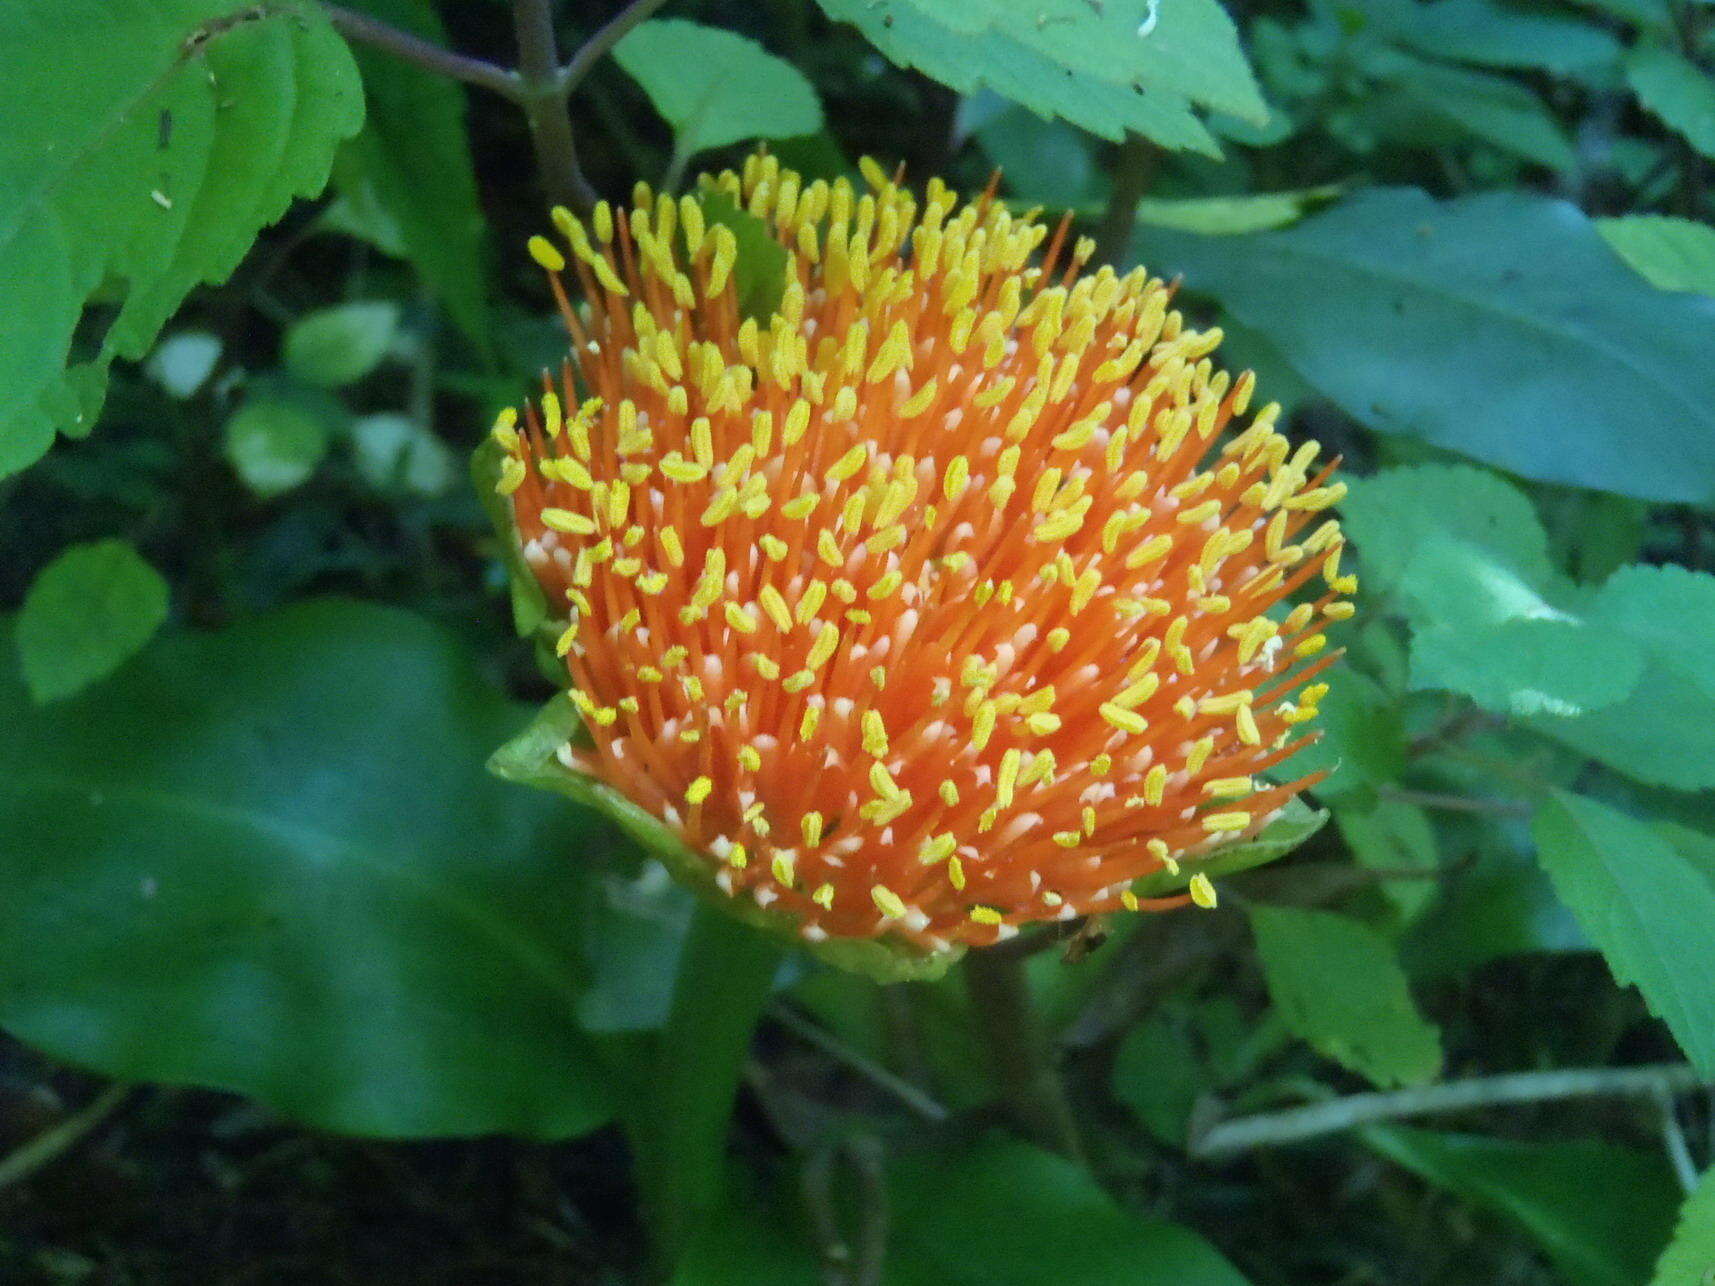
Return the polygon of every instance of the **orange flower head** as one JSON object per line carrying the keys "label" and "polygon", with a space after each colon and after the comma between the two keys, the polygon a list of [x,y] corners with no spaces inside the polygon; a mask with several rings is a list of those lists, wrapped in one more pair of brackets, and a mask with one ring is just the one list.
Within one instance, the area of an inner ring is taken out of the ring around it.
{"label": "orange flower head", "polygon": [[[676,200],[640,185],[629,213],[598,205],[589,224],[555,210],[563,245],[534,238],[573,341],[563,372],[522,416],[505,412],[494,429],[523,557],[566,626],[557,643],[592,744],[563,747],[562,762],[615,788],[682,838],[709,885],[790,924],[808,943],[877,938],[917,955],[997,942],[1029,922],[1214,901],[1203,874],[1181,896],[1139,899],[1132,884],[1257,834],[1311,778],[1272,785],[1261,776],[1294,753],[1322,695],[1323,623],[1350,615],[1339,525],[1321,513],[1344,493],[1311,444],[1292,450],[1267,405],[1243,426],[1254,382],[1213,368],[1220,332],[1187,329],[1166,285],[1142,271],[1084,270],[1092,248],[984,196],[966,203],[936,180],[920,200],[866,160],[866,193],[844,180],[807,182],[764,155]],[[1289,611],[1285,599],[1318,575],[1326,587]]]}

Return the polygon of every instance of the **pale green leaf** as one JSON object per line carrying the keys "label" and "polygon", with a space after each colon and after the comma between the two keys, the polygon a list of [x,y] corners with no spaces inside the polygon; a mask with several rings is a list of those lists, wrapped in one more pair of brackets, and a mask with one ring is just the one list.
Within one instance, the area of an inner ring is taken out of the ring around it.
{"label": "pale green leaf", "polygon": [[1405,976],[1389,943],[1362,922],[1330,911],[1255,905],[1248,908],[1269,993],[1289,1028],[1319,1052],[1384,1088],[1433,1080],[1442,1068],[1439,1031],[1423,1018],[1411,996]]}
{"label": "pale green leaf", "polygon": [[1211,235],[1230,235],[1261,231],[1284,226],[1297,221],[1309,211],[1340,195],[1342,188],[1337,183],[1299,190],[1236,196],[1181,198],[1144,198],[1137,204],[1137,220],[1142,225],[1177,229]]}
{"label": "pale green leaf", "polygon": [[283,358],[288,371],[305,382],[324,387],[337,387],[357,381],[372,371],[387,353],[397,328],[400,313],[396,304],[385,301],[366,301],[343,304],[315,311],[295,321],[287,330],[283,342]]}
{"label": "pale green leaf", "polygon": [[741,35],[683,20],[673,19],[642,22],[614,47],[614,56],[624,70],[641,84],[653,104],[675,131],[675,155],[688,158],[704,150],[759,138],[786,138],[815,133],[822,128],[822,111],[814,89],[797,69]]}
{"label": "pale green leaf", "polygon": [[329,439],[325,424],[313,413],[287,400],[264,396],[246,403],[227,421],[224,431],[224,452],[235,471],[252,491],[266,499],[297,487],[311,476],[325,453]]}
{"label": "pale green leaf", "polygon": [[31,583],[18,617],[16,635],[23,675],[35,701],[45,702],[67,697],[110,674],[147,642],[167,616],[168,587],[158,572],[124,541],[106,540],[72,547],[56,557]]}
{"label": "pale green leaf", "polygon": [[1636,215],[1597,220],[1598,230],[1628,264],[1657,288],[1715,296],[1715,228],[1688,220],[1659,215]]}

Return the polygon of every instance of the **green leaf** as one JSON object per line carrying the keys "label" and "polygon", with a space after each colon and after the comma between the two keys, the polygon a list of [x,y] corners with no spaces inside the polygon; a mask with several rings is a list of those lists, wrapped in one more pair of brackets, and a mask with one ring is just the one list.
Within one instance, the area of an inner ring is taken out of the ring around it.
{"label": "green leaf", "polygon": [[309,384],[332,388],[352,383],[372,372],[386,354],[399,324],[398,305],[384,301],[363,301],[344,304],[318,310],[298,319],[287,329],[283,343],[283,358],[288,371]]}
{"label": "green leaf", "polygon": [[1649,826],[1592,799],[1558,791],[1538,809],[1533,827],[1541,862],[1548,871],[1558,893],[1601,952],[1618,982],[1635,985],[1651,1008],[1667,1024],[1691,1061],[1707,1075],[1715,1076],[1715,958],[1707,948],[1715,933],[1715,879]]}
{"label": "green leaf", "polygon": [[45,710],[33,710],[10,674],[0,680],[0,966],[0,1025],[53,1056],[119,1078],[236,1089],[319,1129],[392,1137],[508,1132],[549,1139],[583,1133],[606,1119],[605,1095],[575,1018],[580,980],[575,948],[581,849],[594,826],[589,816],[489,780],[481,756],[521,715],[483,679],[470,655],[440,630],[402,611],[339,601],[308,603],[211,635],[167,635],[100,689]]}
{"label": "green leaf", "polygon": [[1427,1180],[1507,1219],[1533,1237],[1547,1253],[1570,1286],[1633,1286],[1646,1280],[1651,1265],[1670,1228],[1679,1190],[1661,1157],[1593,1141],[1527,1143],[1398,1127],[1371,1127],[1361,1137],[1375,1151]]}
{"label": "green leaf", "polygon": [[1660,45],[1642,45],[1631,52],[1626,61],[1627,80],[1642,105],[1680,135],[1705,156],[1715,157],[1715,78],[1678,53]]}
{"label": "green leaf", "polygon": [[104,540],[69,548],[41,571],[30,585],[17,620],[16,637],[23,676],[34,700],[45,703],[69,696],[113,672],[144,645],[167,617],[169,587],[156,570],[123,540]]}
{"label": "green leaf", "polygon": [[1254,905],[1248,909],[1270,995],[1289,1028],[1318,1051],[1384,1088],[1433,1080],[1442,1068],[1442,1054],[1438,1030],[1420,1015],[1391,945],[1358,920],[1328,911]]}
{"label": "green leaf", "polygon": [[816,133],[823,127],[822,109],[813,87],[796,68],[743,36],[684,20],[652,20],[638,25],[614,46],[614,58],[643,88],[655,107],[674,129],[674,156],[686,159],[705,150],[759,138],[787,138]]}
{"label": "green leaf", "polygon": [[[325,184],[336,145],[362,125],[362,92],[351,57],[315,6],[289,2],[267,6],[223,0],[10,0],[0,14],[0,184],[0,310],[32,324],[7,326],[0,340],[0,475],[24,467],[47,449],[56,428],[81,435],[88,432],[108,365],[115,357],[139,359],[191,289],[201,282],[225,280],[261,228],[279,217],[295,196],[316,194]],[[86,351],[72,348],[86,305],[98,290],[119,312]]]}
{"label": "green leaf", "polygon": [[1298,797],[1293,797],[1284,806],[1280,815],[1252,839],[1228,845],[1182,866],[1178,873],[1161,871],[1134,882],[1133,889],[1141,896],[1161,896],[1183,889],[1194,874],[1202,873],[1213,879],[1241,873],[1285,856],[1305,843],[1326,824],[1329,814],[1324,810],[1314,809]]}
{"label": "green leaf", "polygon": [[1565,74],[1607,67],[1619,61],[1620,44],[1612,34],[1593,23],[1570,14],[1489,0],[1440,0],[1426,5],[1409,0],[1404,3],[1362,4],[1366,16],[1391,39],[1429,57],[1495,68],[1538,69]]}
{"label": "green leaf", "polygon": [[[432,294],[443,303],[454,322],[480,347],[487,345],[485,234],[465,117],[465,93],[458,84],[370,46],[356,45],[352,51],[361,70],[369,110],[363,131],[347,146],[346,157],[399,231],[403,248]],[[443,48],[450,42],[430,0],[352,0],[353,6]]]}
{"label": "green leaf", "polygon": [[833,939],[815,944],[804,943],[790,923],[747,900],[728,897],[717,889],[709,861],[689,848],[671,827],[604,781],[566,765],[559,752],[570,743],[585,741],[581,721],[568,696],[561,692],[547,702],[530,723],[490,755],[489,770],[502,779],[563,795],[605,815],[676,878],[710,904],[750,926],[808,949],[818,958],[884,983],[939,978],[959,955],[955,951],[924,957],[879,939]]}
{"label": "green leaf", "polygon": [[1483,194],[1440,203],[1412,189],[1365,191],[1288,229],[1233,237],[1204,237],[1155,229],[1139,234],[1141,256],[1156,272],[1185,273],[1187,287],[1216,296],[1241,322],[1262,331],[1301,375],[1371,428],[1416,437],[1535,478],[1662,501],[1715,501],[1715,363],[1707,360],[1715,301],[1655,291],[1624,267],[1576,209],[1560,202],[1514,193]]}
{"label": "green leaf", "polygon": [[1114,1096],[1132,1110],[1153,1137],[1169,1146],[1183,1147],[1188,1135],[1189,1123],[1198,1100],[1204,1091],[1203,1072],[1189,1026],[1183,1015],[1159,1007],[1128,1033],[1114,1057]]}
{"label": "green leaf", "polygon": [[225,423],[223,448],[230,463],[248,487],[260,497],[272,497],[294,488],[309,478],[326,452],[328,437],[326,426],[314,413],[284,398],[262,397],[249,401]]}
{"label": "green leaf", "polygon": [[[986,90],[962,100],[959,113],[960,125],[969,129],[987,158],[1001,172],[1006,190],[1017,200],[1067,207],[1097,202],[1102,191],[1093,139],[1067,122],[1043,118],[1027,108],[1000,98]],[[974,126],[965,122],[971,116],[979,118]]]}
{"label": "green leaf", "polygon": [[383,412],[357,418],[349,428],[356,469],[369,484],[382,491],[429,497],[445,494],[459,474],[449,449],[410,417],[394,412]]}
{"label": "green leaf", "polygon": [[218,337],[204,332],[184,331],[169,336],[156,346],[148,359],[146,370],[170,395],[179,400],[188,400],[201,389],[219,361],[223,345]]}
{"label": "green leaf", "polygon": [[1380,798],[1365,808],[1351,802],[1335,809],[1336,826],[1361,866],[1398,875],[1418,871],[1424,878],[1393,878],[1382,881],[1378,888],[1406,922],[1414,919],[1437,894],[1435,875],[1439,869],[1438,847],[1435,832],[1424,809],[1409,802]]}
{"label": "green leaf", "polygon": [[732,195],[711,188],[700,192],[699,197],[707,226],[723,225],[735,233],[737,255],[732,271],[733,285],[741,316],[766,324],[777,311],[785,289],[787,252],[764,221],[740,208]]}
{"label": "green leaf", "polygon": [[1382,86],[1398,95],[1408,111],[1432,115],[1505,152],[1557,171],[1570,171],[1577,165],[1577,156],[1555,117],[1531,89],[1506,77],[1444,65],[1389,50],[1371,60],[1368,68]]}
{"label": "green leaf", "polygon": [[1701,641],[1715,637],[1715,576],[1674,566],[1630,566],[1614,574],[1591,598],[1584,613],[1595,626],[1639,649],[1645,661],[1642,676],[1627,699],[1575,718],[1538,717],[1532,726],[1641,781],[1688,790],[1715,788],[1715,674],[1701,650]]}
{"label": "green leaf", "polygon": [[[1061,117],[1090,132],[1116,141],[1133,131],[1169,149],[1188,149],[1218,157],[1220,147],[1195,115],[1187,95],[1140,78],[1109,79],[1075,70],[1027,30],[1020,36],[1008,27],[1009,0],[962,0],[956,7],[929,0],[817,0],[832,19],[852,23],[894,63],[916,69],[966,95],[986,87],[1046,118]],[[1194,32],[1192,42],[1205,41],[1216,60],[1225,63],[1219,26],[1226,24],[1226,38],[1232,39],[1231,25],[1212,0],[1165,6],[1156,30],[1171,24]],[[1103,6],[1108,17],[1131,15],[1131,28],[1120,50],[1132,52],[1141,63],[1153,65],[1160,46],[1135,37],[1147,4],[1127,0]],[[1228,85],[1215,85],[1209,92],[1245,104],[1241,114],[1254,119],[1264,115],[1254,82],[1233,42],[1238,71]]]}
{"label": "green leaf", "polygon": [[1330,691],[1321,703],[1315,725],[1325,736],[1297,753],[1278,771],[1290,777],[1326,770],[1330,775],[1314,789],[1318,796],[1329,800],[1369,796],[1377,785],[1396,780],[1404,770],[1406,751],[1404,720],[1398,697],[1387,692],[1361,671],[1346,667],[1329,676]]}
{"label": "green leaf", "polygon": [[1340,195],[1343,189],[1338,183],[1296,190],[1235,196],[1179,198],[1144,198],[1138,202],[1136,217],[1140,224],[1212,235],[1233,235],[1282,227],[1297,221],[1308,211]]}
{"label": "green leaf", "polygon": [[1659,215],[1636,215],[1596,220],[1598,231],[1631,267],[1658,289],[1715,296],[1715,227],[1682,219]]}
{"label": "green leaf", "polygon": [[1649,1286],[1707,1286],[1711,1272],[1715,1272],[1715,1168],[1704,1173],[1697,1187],[1681,1208],[1677,1230],[1655,1267]]}
{"label": "green leaf", "polygon": [[534,574],[524,560],[510,500],[497,491],[501,463],[506,453],[493,438],[486,438],[472,454],[470,469],[473,487],[497,538],[499,559],[505,571],[515,630],[521,638],[530,638],[552,625],[546,596]]}
{"label": "green leaf", "polygon": [[1201,1237],[1186,1229],[1122,1211],[1083,1167],[1019,1142],[990,1138],[956,1151],[903,1154],[888,1169],[891,1224],[883,1286],[1058,1286],[1245,1286],[1245,1279]]}

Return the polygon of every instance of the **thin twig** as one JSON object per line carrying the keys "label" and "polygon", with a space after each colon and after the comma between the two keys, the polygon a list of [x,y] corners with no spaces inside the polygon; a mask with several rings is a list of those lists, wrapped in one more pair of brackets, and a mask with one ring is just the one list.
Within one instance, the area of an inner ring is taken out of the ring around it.
{"label": "thin twig", "polygon": [[585,40],[558,74],[558,89],[563,94],[569,94],[582,82],[596,62],[607,53],[634,28],[662,7],[667,0],[635,0]]}
{"label": "thin twig", "polygon": [[1461,796],[1413,789],[1385,784],[1378,787],[1376,792],[1379,797],[1398,802],[1415,804],[1430,809],[1507,816],[1529,816],[1533,810],[1527,803],[1515,801]]}
{"label": "thin twig", "polygon": [[769,1009],[769,1017],[798,1037],[894,1097],[926,1121],[940,1123],[948,1119],[948,1109],[922,1090],[856,1050],[851,1048],[817,1025],[807,1020],[786,1004],[776,1004]]}
{"label": "thin twig", "polygon": [[587,211],[595,202],[597,196],[580,169],[557,50],[551,0],[513,0],[514,27],[519,53],[519,74],[522,86],[521,102],[528,121],[543,186],[553,202]]}
{"label": "thin twig", "polygon": [[1662,1118],[1664,1144],[1677,1179],[1687,1195],[1698,1186],[1699,1173],[1691,1155],[1688,1142],[1679,1117],[1674,1096],[1667,1088],[1657,1086],[1655,1096]]}
{"label": "thin twig", "polygon": [[106,1088],[89,1105],[22,1145],[0,1160],[0,1189],[21,1182],[69,1151],[98,1127],[126,1101],[133,1088],[127,1083],[114,1083]]}
{"label": "thin twig", "polygon": [[365,14],[331,3],[324,3],[322,7],[333,26],[349,39],[373,46],[431,72],[487,89],[515,102],[522,101],[522,84],[518,74],[496,64],[443,49],[411,33],[391,26]]}
{"label": "thin twig", "polygon": [[1257,1147],[1294,1142],[1381,1122],[1418,1116],[1511,1104],[1603,1096],[1674,1095],[1688,1093],[1706,1084],[1704,1076],[1687,1064],[1662,1064],[1627,1068],[1554,1071],[1498,1075],[1393,1092],[1355,1094],[1305,1106],[1238,1118],[1213,1125],[1192,1141],[1189,1151],[1197,1157],[1214,1158]]}

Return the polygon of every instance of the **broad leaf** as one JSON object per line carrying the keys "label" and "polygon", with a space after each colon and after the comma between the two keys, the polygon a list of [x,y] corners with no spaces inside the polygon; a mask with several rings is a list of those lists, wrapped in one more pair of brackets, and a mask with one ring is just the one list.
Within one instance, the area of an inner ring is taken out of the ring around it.
{"label": "broad leaf", "polygon": [[1248,908],[1261,964],[1273,1000],[1289,1028],[1321,1053],[1385,1088],[1432,1080],[1443,1066],[1439,1032],[1420,1015],[1390,943],[1358,920],[1328,911],[1256,905]]}
{"label": "broad leaf", "polygon": [[1412,189],[1366,191],[1288,229],[1235,237],[1205,237],[1148,228],[1137,239],[1141,258],[1158,272],[1184,272],[1188,288],[1215,295],[1242,323],[1259,330],[1309,382],[1371,428],[1417,437],[1536,478],[1663,501],[1715,501],[1715,301],[1654,291],[1623,266],[1577,210],[1561,202],[1515,194],[1485,194],[1439,203]]}
{"label": "broad leaf", "polygon": [[1433,3],[1420,3],[1416,0],[1360,0],[1358,5],[1370,27],[1422,55],[1476,65],[1570,73],[1601,68],[1619,61],[1620,44],[1608,30],[1572,14],[1492,0],[1437,0]]}
{"label": "broad leaf", "polygon": [[653,104],[675,131],[674,155],[685,159],[705,150],[758,138],[786,138],[816,133],[822,126],[821,106],[811,85],[795,67],[737,34],[674,18],[641,23],[614,47],[614,58],[642,86]]}
{"label": "broad leaf", "polygon": [[1454,67],[1386,50],[1370,59],[1366,67],[1385,89],[1398,96],[1408,113],[1431,115],[1500,150],[1554,170],[1569,171],[1578,163],[1571,144],[1554,116],[1532,90],[1506,77]]}
{"label": "broad leaf", "polygon": [[1064,1286],[1242,1286],[1246,1280],[1202,1238],[1187,1229],[1123,1212],[1084,1168],[1022,1143],[992,1138],[953,1152],[902,1155],[889,1169],[891,1222],[883,1286]]}
{"label": "broad leaf", "polygon": [[247,402],[227,421],[224,430],[224,450],[235,471],[251,490],[264,498],[276,496],[299,486],[311,476],[327,450],[328,435],[326,426],[313,411],[285,397],[262,396]]}
{"label": "broad leaf", "polygon": [[1557,891],[1602,953],[1617,980],[1637,986],[1652,1010],[1666,1023],[1692,1062],[1708,1075],[1715,1076],[1715,957],[1707,948],[1715,932],[1715,872],[1699,866],[1658,831],[1592,799],[1557,791],[1538,811],[1533,827],[1540,859],[1553,880]]}
{"label": "broad leaf", "polygon": [[336,387],[355,382],[371,372],[387,353],[399,322],[398,305],[387,301],[364,301],[338,305],[313,312],[295,321],[286,331],[281,354],[289,372],[310,384],[325,387]]}
{"label": "broad leaf", "polygon": [[167,616],[168,588],[161,575],[128,544],[115,539],[71,547],[42,570],[31,584],[18,617],[16,636],[23,677],[35,701],[45,702],[69,696],[111,673],[147,642]]}
{"label": "broad leaf", "polygon": [[1536,1239],[1571,1286],[1636,1286],[1647,1279],[1650,1267],[1670,1228],[1678,1190],[1662,1157],[1597,1142],[1527,1143],[1398,1127],[1374,1127],[1363,1132],[1364,1141],[1377,1152],[1425,1179],[1509,1220]]}
{"label": "broad leaf", "polygon": [[[964,0],[953,6],[929,0],[818,0],[831,18],[852,23],[893,62],[916,69],[964,94],[986,87],[1044,117],[1061,117],[1094,133],[1117,141],[1133,131],[1165,147],[1220,154],[1215,139],[1191,111],[1191,97],[1145,76],[1142,69],[1166,68],[1157,33],[1178,31],[1175,42],[1203,52],[1205,62],[1224,71],[1204,78],[1204,94],[1239,107],[1238,114],[1260,119],[1265,113],[1251,75],[1239,52],[1231,24],[1214,0],[1198,0],[1159,7],[1159,20],[1146,37],[1136,33],[1148,20],[1146,0],[1132,0],[1071,12],[1072,22],[1115,20],[1126,34],[1116,53],[1134,58],[1140,73],[1116,80],[1070,67],[1060,49],[1037,39],[1032,20],[1044,10],[1033,5],[1021,33],[1012,20],[1023,11],[1009,0]],[[1058,17],[1071,7],[1066,0],[1054,0]]]}
{"label": "broad leaf", "polygon": [[1627,79],[1643,106],[1686,139],[1693,147],[1706,156],[1715,157],[1715,78],[1676,52],[1662,46],[1646,45],[1633,51],[1626,63]]}
{"label": "broad leaf", "polygon": [[1531,725],[1641,781],[1688,790],[1715,788],[1715,672],[1701,643],[1715,636],[1715,576],[1674,566],[1630,566],[1617,571],[1589,600],[1584,616],[1608,636],[1638,650],[1645,660],[1642,675],[1627,699],[1575,718],[1541,716]]}
{"label": "broad leaf", "polygon": [[1342,189],[1338,184],[1296,190],[1235,196],[1180,198],[1144,198],[1138,202],[1136,220],[1143,225],[1177,229],[1211,235],[1229,235],[1261,231],[1288,225],[1303,217],[1308,210],[1318,207],[1340,195]]}
{"label": "broad leaf", "polygon": [[[455,322],[479,347],[487,343],[484,229],[465,118],[465,94],[460,85],[372,47],[354,45],[353,52],[361,69],[368,109],[364,130],[347,147],[341,186],[348,175],[367,185],[377,203],[393,220],[410,261]],[[444,48],[449,41],[431,0],[349,0],[355,7]]]}
{"label": "broad leaf", "polygon": [[93,693],[36,711],[10,672],[0,680],[0,955],[0,1025],[53,1056],[118,1078],[228,1087],[319,1128],[391,1137],[506,1132],[549,1138],[581,1133],[605,1119],[605,1093],[576,1018],[581,981],[576,952],[580,849],[595,829],[588,815],[488,779],[481,756],[520,716],[479,674],[471,657],[440,630],[397,610],[334,601],[306,604],[212,635],[168,635]]}
{"label": "broad leaf", "polygon": [[1629,265],[1659,289],[1692,292],[1715,297],[1715,227],[1662,215],[1634,215],[1597,220],[1597,229]]}
{"label": "broad leaf", "polygon": [[[336,145],[362,125],[361,87],[349,53],[314,6],[292,3],[266,6],[223,0],[11,0],[0,12],[0,229],[0,312],[32,322],[0,329],[0,475],[22,468],[46,450],[56,429],[81,435],[90,429],[113,358],[140,358],[189,291],[199,283],[225,279],[261,228],[279,217],[295,196],[315,194],[325,184]],[[94,293],[117,283],[119,310],[88,350],[73,351],[73,336]]]}

